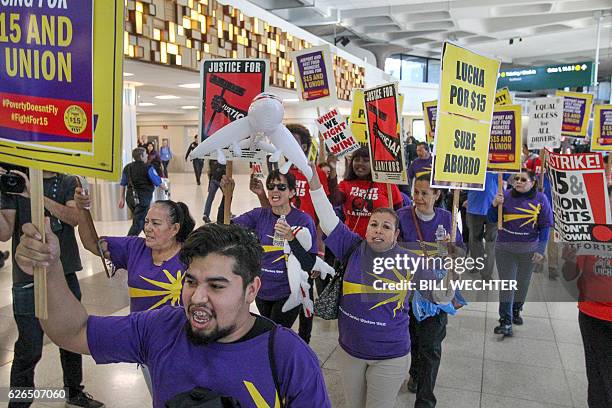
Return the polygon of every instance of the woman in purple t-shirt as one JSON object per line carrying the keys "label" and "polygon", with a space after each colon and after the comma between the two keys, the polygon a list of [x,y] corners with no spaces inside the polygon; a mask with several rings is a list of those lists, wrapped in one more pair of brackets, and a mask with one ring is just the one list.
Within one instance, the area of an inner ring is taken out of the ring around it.
{"label": "woman in purple t-shirt", "polygon": [[544,255],[549,235],[549,230],[553,223],[552,213],[549,201],[543,193],[537,191],[536,174],[528,170],[524,170],[515,176],[514,187],[496,196],[488,213],[488,218],[493,222],[497,222],[498,206],[503,205],[502,228],[498,231],[495,253],[497,267],[500,280],[516,280],[516,290],[500,290],[499,295],[500,303],[499,307],[500,325],[494,328],[494,333],[512,337],[512,324],[523,325],[523,320],[520,315],[528,290],[532,273],[536,264],[544,262]]}
{"label": "woman in purple t-shirt", "polygon": [[314,175],[310,183],[312,200],[323,232],[326,236],[325,244],[338,259],[346,260],[347,264],[343,278],[338,317],[338,326],[340,349],[340,368],[347,407],[368,407],[391,408],[395,406],[397,396],[409,365],[410,338],[408,324],[408,315],[411,274],[413,269],[391,265],[386,261],[412,256],[396,243],[399,232],[399,220],[394,210],[387,207],[374,209],[369,219],[364,239],[339,220],[321,187],[317,173],[313,171]]}

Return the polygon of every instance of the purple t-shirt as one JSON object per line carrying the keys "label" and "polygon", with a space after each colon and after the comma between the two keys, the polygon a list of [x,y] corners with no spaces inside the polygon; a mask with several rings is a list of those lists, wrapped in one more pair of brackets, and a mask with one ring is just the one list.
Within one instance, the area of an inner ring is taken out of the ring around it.
{"label": "purple t-shirt", "polygon": [[553,226],[553,216],[549,201],[543,193],[537,192],[535,196],[530,198],[523,194],[513,198],[511,189],[504,192],[503,216],[503,226],[498,232],[497,242],[500,247],[508,249],[518,249],[522,251],[532,251],[537,249],[539,238],[539,229]]}
{"label": "purple t-shirt", "polygon": [[430,173],[432,170],[432,156],[430,155],[428,159],[424,159],[418,158],[413,161],[410,165],[408,169],[408,175],[409,179],[415,178],[425,173]]}
{"label": "purple t-shirt", "polygon": [[[125,362],[145,364],[150,370],[153,388],[153,408],[163,408],[166,401],[181,393],[192,390],[196,386],[207,388],[224,395],[238,399],[242,407],[253,408],[264,406],[274,407],[277,394],[269,361],[268,344],[270,331],[242,342],[230,343],[214,343],[207,345],[195,346],[188,340],[184,326],[187,321],[184,309],[180,307],[164,307],[156,310],[115,317],[104,317],[90,316],[87,325],[87,341],[92,356],[98,364]],[[280,397],[286,399],[285,405],[294,408],[331,407],[317,357],[293,331],[277,326],[274,342],[274,354],[279,383]]]}
{"label": "purple t-shirt", "polygon": [[[274,227],[279,218],[270,208],[256,208],[233,219],[234,223],[254,231],[259,239],[264,251],[262,259],[261,279],[262,284],[258,294],[258,298],[271,301],[279,300],[289,296],[291,292],[288,279],[286,265],[286,258],[283,252],[283,247],[273,247]],[[309,252],[317,255],[316,234],[313,220],[308,214],[293,207],[286,217],[286,222],[291,226],[302,226],[308,229],[312,237],[313,245]]]}
{"label": "purple t-shirt", "polygon": [[128,282],[130,301],[130,311],[135,312],[153,309],[166,305],[175,305],[180,304],[182,288],[186,267],[179,259],[178,253],[173,257],[158,266],[153,263],[152,250],[145,245],[145,239],[140,237],[103,237],[107,243],[113,264],[118,268],[122,268],[128,270]]}
{"label": "purple t-shirt", "polygon": [[374,273],[374,258],[394,257],[398,254],[403,254],[407,252],[397,245],[387,252],[375,253],[364,243],[358,246],[351,255],[350,251],[362,238],[353,232],[343,223],[339,222],[336,227],[325,240],[326,245],[338,259],[345,259],[350,256],[344,275],[338,320],[339,342],[342,348],[353,357],[369,360],[389,359],[404,356],[410,352],[409,319],[409,305],[410,291],[407,287],[402,290],[382,290],[377,280],[398,282],[412,279],[411,270],[400,269],[396,272],[385,269],[379,274]]}
{"label": "purple t-shirt", "polygon": [[[437,256],[437,251],[435,233],[437,229],[438,225],[443,225],[449,235],[451,230],[452,216],[451,212],[441,208],[434,208],[434,209],[434,216],[431,220],[427,221],[417,218],[424,240],[426,241],[425,245],[428,256]],[[400,223],[400,233],[399,240],[404,247],[408,248],[412,251],[418,251],[419,256],[421,253],[420,246],[415,244],[419,241],[418,233],[414,224],[414,219],[412,214],[413,210],[413,206],[408,206],[397,211]],[[456,240],[457,245],[463,246],[463,241],[461,233],[457,225]]]}

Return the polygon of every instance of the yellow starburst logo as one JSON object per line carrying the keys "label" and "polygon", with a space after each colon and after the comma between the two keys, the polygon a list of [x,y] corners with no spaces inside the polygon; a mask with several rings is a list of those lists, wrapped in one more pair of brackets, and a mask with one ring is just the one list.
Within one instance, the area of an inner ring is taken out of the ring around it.
{"label": "yellow starburst logo", "polygon": [[[275,252],[284,250],[284,247],[277,246],[271,245],[262,245],[262,250],[263,248],[264,253]],[[272,263],[275,263],[279,261],[283,260],[287,261],[288,255],[283,253],[282,255],[272,261]],[[273,239],[274,237],[269,235],[267,236]]]}
{"label": "yellow starburst logo", "polygon": [[[370,308],[370,310],[380,307],[389,303],[397,302],[396,306],[393,311],[393,317],[395,317],[397,312],[403,308],[408,291],[407,289],[398,289],[394,290],[388,289],[375,289],[373,285],[360,284],[344,281],[343,284],[343,295],[370,294],[390,295]],[[405,281],[410,281],[413,277],[408,270],[405,277],[395,268],[393,268],[393,272],[397,280],[397,281],[372,273],[366,273],[374,278],[375,280],[379,280],[385,283],[389,283],[400,284]]]}
{"label": "yellow starburst logo", "polygon": [[516,210],[522,212],[518,214],[504,214],[503,217],[504,222],[518,220],[527,219],[524,223],[519,226],[522,227],[532,222],[532,227],[535,229],[539,214],[541,210],[541,204],[535,205],[531,203],[527,203],[530,208],[525,208],[515,207]]}
{"label": "yellow starburst logo", "polygon": [[417,178],[421,176],[422,175],[426,174],[431,173],[431,167],[424,167],[423,166],[422,171],[414,173]]}
{"label": "yellow starburst logo", "polygon": [[[252,382],[248,381],[243,381],[243,382],[252,398],[257,408],[270,408],[270,406],[263,397],[257,388]],[[277,392],[275,396],[275,401],[274,408],[280,408],[280,400]]]}
{"label": "yellow starburst logo", "polygon": [[149,310],[153,310],[169,301],[174,306],[179,302],[184,278],[184,273],[180,270],[176,272],[176,276],[173,276],[169,271],[164,269],[163,271],[169,281],[167,282],[158,281],[140,276],[145,281],[153,285],[162,289],[163,290],[152,290],[129,287],[129,297],[136,298],[157,297],[162,296],[162,299],[149,308]]}

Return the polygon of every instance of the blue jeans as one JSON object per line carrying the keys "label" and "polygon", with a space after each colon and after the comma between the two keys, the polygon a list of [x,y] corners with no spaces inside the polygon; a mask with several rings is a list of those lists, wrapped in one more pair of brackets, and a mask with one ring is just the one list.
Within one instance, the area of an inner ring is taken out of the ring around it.
{"label": "blue jeans", "polygon": [[[38,320],[35,316],[34,288],[32,284],[20,283],[12,287],[13,301],[13,312],[18,331],[18,337],[14,347],[14,356],[11,368],[10,379],[10,387],[34,387],[34,375],[35,367],[42,357],[43,341],[43,331]],[[67,351],[60,348],[60,357],[63,373],[64,386],[68,388],[69,397],[78,393],[83,389],[82,382],[82,355]],[[68,286],[77,299],[81,300],[81,295],[79,283],[75,273],[71,273],[65,276]],[[10,402],[9,408],[29,407],[32,402]]]}
{"label": "blue jeans", "polygon": [[213,201],[220,186],[219,182],[213,179],[210,179],[209,182],[208,189],[208,193],[205,204],[204,213],[205,216],[210,217],[210,214]]}
{"label": "blue jeans", "polygon": [[135,204],[131,198],[132,195],[129,190],[127,193],[126,202],[132,213],[132,224],[128,232],[127,236],[138,236],[144,227],[145,220],[152,198],[153,192],[145,191],[139,191],[137,192],[139,203]]}
{"label": "blue jeans", "polygon": [[505,290],[499,292],[499,312],[500,320],[508,324],[512,322],[513,311],[521,311],[527,295],[531,277],[535,267],[532,259],[534,251],[516,253],[497,248],[494,253],[500,280],[517,280],[517,290]]}

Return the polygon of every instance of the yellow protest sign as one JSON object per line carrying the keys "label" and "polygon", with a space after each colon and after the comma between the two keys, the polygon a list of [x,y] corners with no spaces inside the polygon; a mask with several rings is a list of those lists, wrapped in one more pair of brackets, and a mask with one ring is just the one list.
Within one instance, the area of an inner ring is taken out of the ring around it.
{"label": "yellow protest sign", "polygon": [[522,110],[520,105],[504,105],[495,107],[491,125],[488,162],[488,170],[495,172],[519,172],[521,168],[522,129],[521,124],[521,114]]}
{"label": "yellow protest sign", "polygon": [[612,151],[612,105],[595,105],[594,112],[594,122],[593,131],[591,139],[591,151]]}
{"label": "yellow protest sign", "polygon": [[490,121],[493,112],[495,91],[497,82],[497,76],[500,64],[499,60],[485,57],[463,48],[450,43],[445,43],[443,53],[442,72],[440,86],[440,110],[444,112],[464,116],[475,120]]}
{"label": "yellow protest sign", "polygon": [[437,117],[437,107],[438,101],[437,100],[433,101],[422,102],[423,110],[423,119],[425,124],[426,134],[426,140],[429,144],[433,142],[435,133]]}
{"label": "yellow protest sign", "polygon": [[471,120],[467,118],[441,113],[438,123],[438,135],[449,135],[450,137],[440,137],[436,139],[436,148],[438,152],[442,151],[446,152],[443,156],[439,156],[434,165],[435,176],[442,175],[448,184],[452,183],[478,185],[483,183],[482,176],[486,171],[487,166],[488,146],[490,124]]}
{"label": "yellow protest sign", "polygon": [[512,98],[509,91],[508,87],[503,87],[505,88],[500,89],[496,92],[495,99],[495,105],[498,106],[507,105],[511,105],[512,103]]}
{"label": "yellow protest sign", "polygon": [[[11,7],[11,16],[21,28],[19,36],[12,36],[14,56],[26,52],[29,56],[33,46],[53,70],[54,75],[41,75],[33,72],[39,61],[32,61],[33,66],[14,72],[9,65],[1,66],[0,80],[0,161],[38,169],[118,180],[121,169],[123,58],[123,22],[124,0],[105,2],[91,1],[67,2],[64,8],[54,13],[73,29],[69,37],[57,38],[58,44],[48,43],[54,39],[41,37],[43,28],[48,21],[48,9],[28,7],[25,3]],[[57,46],[61,40],[61,50]],[[11,48],[6,48],[7,56]]]}
{"label": "yellow protest sign", "polygon": [[573,92],[557,91],[556,96],[564,98],[563,111],[562,134],[567,136],[584,138],[587,134],[588,125],[593,101],[593,95],[591,94]]}
{"label": "yellow protest sign", "polygon": [[364,89],[353,89],[353,102],[350,120],[350,128],[357,142],[363,146],[367,145],[368,136],[365,110]]}
{"label": "yellow protest sign", "polygon": [[483,190],[486,175],[491,123],[500,61],[482,56],[463,48],[450,43],[445,43],[442,54],[440,93],[434,142],[434,159],[431,185],[435,187],[448,187],[452,189],[462,189]]}

